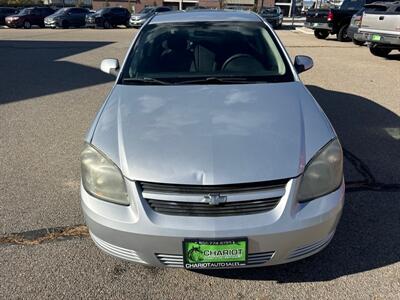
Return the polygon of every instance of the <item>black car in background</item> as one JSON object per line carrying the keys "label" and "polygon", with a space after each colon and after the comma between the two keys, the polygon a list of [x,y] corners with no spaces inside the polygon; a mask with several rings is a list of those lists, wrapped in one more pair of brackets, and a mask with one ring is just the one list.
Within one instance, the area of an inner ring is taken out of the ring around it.
{"label": "black car in background", "polygon": [[108,29],[115,27],[119,25],[124,25],[127,27],[129,27],[130,12],[126,8],[118,7],[106,7],[108,8],[103,8],[99,10],[94,13],[86,15],[86,27],[102,27]]}
{"label": "black car in background", "polygon": [[305,26],[306,27],[314,30],[314,34],[316,38],[321,39],[325,39],[331,34],[337,34],[337,40],[342,42],[346,42],[351,40],[348,35],[347,32],[352,16],[356,13],[366,4],[369,4],[377,0],[344,0],[341,5],[339,9],[323,9],[319,8],[315,9],[311,9],[307,12]]}
{"label": "black car in background", "polygon": [[56,28],[60,28],[60,27],[65,29],[71,27],[76,27],[76,28],[80,27],[85,26],[86,22],[85,19],[87,14],[89,14],[89,10],[85,8],[69,7],[71,8],[64,8],[60,9],[53,14],[45,18],[44,21],[46,27]]}
{"label": "black car in background", "polygon": [[283,20],[283,13],[280,7],[276,6],[274,7],[265,7],[261,9],[259,13],[261,17],[267,21],[273,28],[277,28],[281,27]]}
{"label": "black car in background", "polygon": [[20,11],[19,10],[15,8],[5,7],[0,7],[0,25],[5,25],[5,18],[8,16],[16,14]]}
{"label": "black car in background", "polygon": [[48,7],[30,7],[22,9],[19,13],[9,16],[5,18],[6,26],[14,28],[19,28],[24,27],[22,28],[28,29],[32,27],[32,25],[37,25],[44,28],[44,18],[54,13],[54,10]]}

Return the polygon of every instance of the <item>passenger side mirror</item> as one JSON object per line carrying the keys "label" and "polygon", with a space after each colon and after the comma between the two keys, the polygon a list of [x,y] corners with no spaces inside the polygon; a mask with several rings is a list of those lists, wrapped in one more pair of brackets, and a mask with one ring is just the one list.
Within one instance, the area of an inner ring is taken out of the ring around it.
{"label": "passenger side mirror", "polygon": [[119,61],[116,59],[105,59],[101,61],[100,69],[105,73],[117,76],[119,72]]}
{"label": "passenger side mirror", "polygon": [[295,57],[294,66],[297,72],[297,73],[301,73],[310,69],[313,67],[313,59],[307,56],[299,55]]}

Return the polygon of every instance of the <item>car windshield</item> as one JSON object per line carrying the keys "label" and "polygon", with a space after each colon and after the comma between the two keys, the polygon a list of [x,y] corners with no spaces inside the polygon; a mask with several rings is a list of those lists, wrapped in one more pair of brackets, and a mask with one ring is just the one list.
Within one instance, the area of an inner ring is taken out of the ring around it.
{"label": "car windshield", "polygon": [[265,8],[263,11],[263,13],[272,13],[270,14],[274,13],[277,13],[278,11],[278,9],[276,8]]}
{"label": "car windshield", "polygon": [[358,10],[363,6],[364,2],[361,0],[345,0],[340,7],[340,10]]}
{"label": "car windshield", "polygon": [[144,8],[138,13],[142,14],[146,14],[151,12],[152,10],[153,12],[153,8],[151,7],[146,7]]}
{"label": "car windshield", "polygon": [[70,9],[68,8],[62,8],[58,10],[53,14],[56,15],[60,15],[64,13],[68,10]]}
{"label": "car windshield", "polygon": [[19,15],[26,15],[31,13],[33,9],[31,8],[24,8],[26,9],[22,9],[18,14]]}
{"label": "car windshield", "polygon": [[257,81],[272,82],[293,81],[293,76],[287,62],[283,57],[283,53],[269,29],[261,23],[251,22],[195,22],[197,23],[151,24],[143,28],[135,44],[128,57],[119,83],[136,82],[140,79],[156,79],[173,84],[188,82],[192,79],[225,78],[240,78],[247,82]]}
{"label": "car windshield", "polygon": [[101,9],[97,11],[96,10],[96,14],[101,14],[106,12],[110,10],[109,8],[103,8]]}

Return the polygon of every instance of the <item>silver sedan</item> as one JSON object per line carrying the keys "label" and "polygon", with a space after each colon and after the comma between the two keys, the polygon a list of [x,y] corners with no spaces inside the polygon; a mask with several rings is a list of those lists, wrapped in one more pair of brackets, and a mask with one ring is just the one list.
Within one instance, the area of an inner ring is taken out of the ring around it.
{"label": "silver sedan", "polygon": [[117,76],[116,82],[88,132],[81,158],[82,179],[81,190],[82,207],[93,242],[107,253],[133,262],[151,265],[195,269],[257,267],[291,262],[319,252],[331,241],[341,215],[344,199],[343,160],[341,145],[328,119],[297,75],[311,68],[313,64],[310,57],[297,56],[292,63],[282,44],[269,25],[252,12],[202,10],[161,14],[151,17],[138,33],[121,67],[116,59],[105,59],[100,70]]}

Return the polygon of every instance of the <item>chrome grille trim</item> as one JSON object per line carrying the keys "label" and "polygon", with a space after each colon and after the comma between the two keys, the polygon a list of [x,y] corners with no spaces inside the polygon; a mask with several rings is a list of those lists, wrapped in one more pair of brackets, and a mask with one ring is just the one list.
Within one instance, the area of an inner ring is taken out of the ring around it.
{"label": "chrome grille trim", "polygon": [[[170,267],[176,267],[183,268],[183,256],[181,255],[163,254],[156,254],[157,259],[164,265]],[[248,260],[247,265],[252,265],[252,266],[265,264],[267,262],[272,259],[275,253],[275,251],[268,251],[270,252],[265,252],[248,254]]]}
{"label": "chrome grille trim", "polygon": [[140,182],[139,183],[143,191],[156,193],[177,194],[203,194],[201,195],[212,193],[228,193],[235,192],[235,193],[261,190],[277,188],[284,188],[289,179],[281,179],[283,180],[278,180],[262,182],[242,183],[238,184],[216,185],[193,185],[171,184],[158,183]]}
{"label": "chrome grille trim", "polygon": [[323,239],[307,245],[303,246],[297,248],[291,252],[287,259],[292,259],[300,257],[316,251],[326,246],[331,240],[333,238],[334,232],[331,232],[328,236]]}
{"label": "chrome grille trim", "polygon": [[137,253],[133,250],[124,248],[108,243],[94,235],[92,232],[89,232],[92,239],[97,246],[104,251],[112,255],[114,255],[123,259],[124,259],[135,262],[142,263],[146,264],[146,262],[141,259]]}
{"label": "chrome grille trim", "polygon": [[164,214],[170,215],[193,216],[225,216],[242,215],[259,213],[271,210],[279,203],[280,198],[274,198],[272,199],[268,199],[249,201],[223,203],[219,205],[210,205],[207,203],[179,202],[169,201],[162,201],[151,199],[146,199],[150,207],[155,211]]}
{"label": "chrome grille trim", "polygon": [[[252,214],[266,212],[275,208],[285,193],[288,180],[283,180],[240,184],[218,185],[185,185],[165,184],[142,182],[137,182],[138,190],[144,199],[153,211],[163,214],[185,216],[228,216]],[[204,197],[214,193],[226,197],[226,202],[215,205],[210,205]]]}

